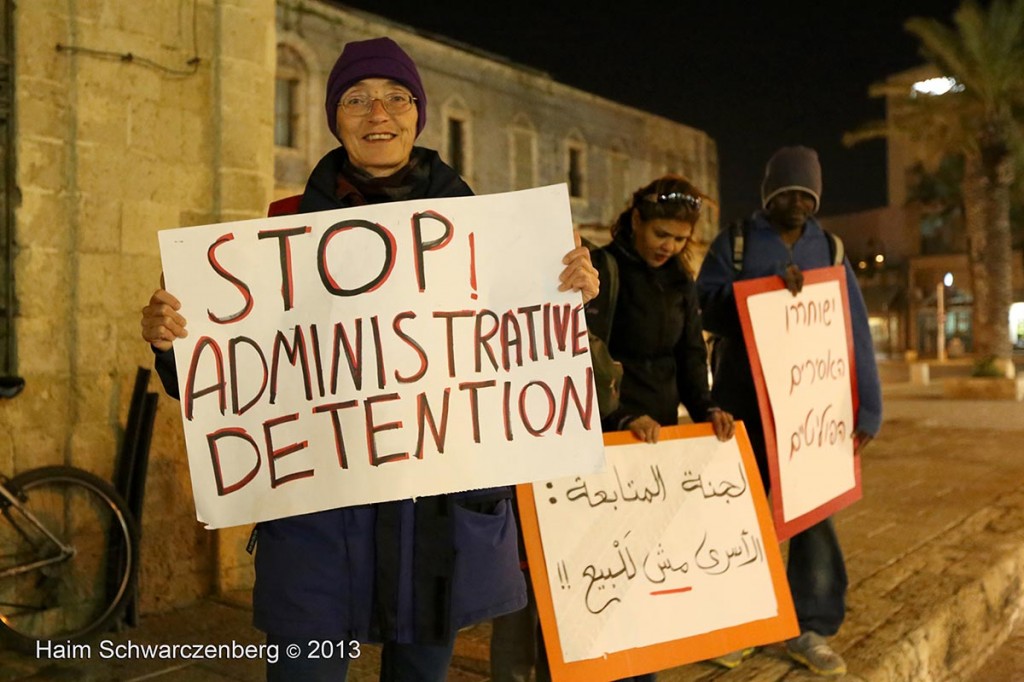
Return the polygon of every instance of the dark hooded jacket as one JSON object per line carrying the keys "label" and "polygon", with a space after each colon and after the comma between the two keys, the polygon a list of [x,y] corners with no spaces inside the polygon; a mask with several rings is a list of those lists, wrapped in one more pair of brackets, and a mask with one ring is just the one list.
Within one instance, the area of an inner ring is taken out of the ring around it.
{"label": "dark hooded jacket", "polygon": [[623,430],[633,419],[646,414],[663,426],[678,424],[678,407],[682,402],[693,421],[707,421],[712,405],[708,384],[707,356],[694,281],[676,257],[657,269],[643,261],[631,244],[631,230],[619,230],[612,243],[592,253],[592,260],[599,273],[602,283],[609,281],[607,258],[613,258],[618,265],[619,283],[616,301],[610,301],[606,287],[586,307],[588,327],[607,342],[612,357],[623,365],[619,408],[602,419],[605,430]]}
{"label": "dark hooded jacket", "polygon": [[[524,607],[526,602],[525,583],[519,567],[516,525],[509,486],[399,501],[340,508],[258,523],[255,565],[254,622],[259,629],[280,637],[436,643],[450,641],[460,627]],[[433,150],[414,148],[409,166],[390,177],[376,181],[352,166],[343,147],[326,154],[313,171],[297,207],[301,213],[390,201],[472,195],[471,189]],[[169,394],[177,398],[178,391],[173,352],[157,353],[156,368]]]}

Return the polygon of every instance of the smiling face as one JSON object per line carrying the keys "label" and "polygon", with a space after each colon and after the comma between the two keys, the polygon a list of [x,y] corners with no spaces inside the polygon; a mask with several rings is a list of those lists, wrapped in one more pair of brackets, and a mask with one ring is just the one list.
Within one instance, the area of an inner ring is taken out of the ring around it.
{"label": "smiling face", "polygon": [[692,223],[683,220],[671,218],[654,218],[646,221],[641,219],[638,211],[634,209],[632,219],[633,245],[640,257],[652,268],[660,267],[679,254],[685,247],[693,235],[694,227]]}
{"label": "smiling face", "polygon": [[800,190],[787,190],[772,197],[767,208],[768,216],[771,223],[781,230],[788,231],[800,229],[813,214],[815,209],[815,198],[810,194]]}
{"label": "smiling face", "polygon": [[[357,82],[342,94],[337,110],[337,130],[341,141],[352,163],[372,176],[383,177],[391,175],[408,163],[416,134],[418,111],[416,105],[399,114],[390,114],[384,108],[383,101],[389,94],[400,93],[411,97],[410,91],[398,82],[379,78],[369,78]],[[339,104],[354,95],[372,98],[372,107],[369,113],[362,115],[348,113]]]}

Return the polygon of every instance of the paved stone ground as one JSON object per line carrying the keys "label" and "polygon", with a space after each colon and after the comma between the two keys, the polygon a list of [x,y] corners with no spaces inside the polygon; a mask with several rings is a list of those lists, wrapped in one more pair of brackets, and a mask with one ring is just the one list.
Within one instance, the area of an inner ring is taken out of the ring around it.
{"label": "paved stone ground", "polygon": [[[1024,440],[1024,404],[998,401],[955,401],[940,399],[940,386],[915,387],[897,380],[886,385],[886,419],[882,436],[867,449],[862,460],[863,499],[835,516],[846,553],[850,583],[848,620],[832,644],[846,657],[851,672],[843,679],[855,682],[1006,682],[1024,679],[1024,631],[1013,629],[1024,607],[1024,461],[1020,445]],[[0,657],[0,680],[129,680],[190,681],[261,680],[261,661],[101,661],[97,651],[92,660],[42,660],[5,651]],[[247,606],[208,600],[178,612],[144,618],[140,628],[104,637],[119,642],[259,643],[262,637],[250,626]],[[791,663],[778,647],[769,646],[732,672],[702,662],[659,673],[659,682],[755,681],[786,682],[820,679]],[[484,624],[460,633],[450,678],[452,682],[486,681],[489,626]],[[377,680],[377,648],[367,645],[348,678],[354,682]],[[1001,655],[985,661],[997,648]]]}
{"label": "paved stone ground", "polygon": [[970,682],[1019,682],[1024,679],[1024,627],[1019,623],[1004,644],[997,649],[977,672],[970,678]]}

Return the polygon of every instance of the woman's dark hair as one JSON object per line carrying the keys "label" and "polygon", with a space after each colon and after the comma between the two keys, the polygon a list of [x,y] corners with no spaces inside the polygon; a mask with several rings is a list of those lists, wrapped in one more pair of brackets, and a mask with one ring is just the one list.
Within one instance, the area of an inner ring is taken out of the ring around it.
{"label": "woman's dark hair", "polygon": [[627,234],[632,230],[632,210],[638,210],[640,219],[645,221],[659,218],[681,220],[696,225],[699,218],[703,195],[695,186],[682,176],[669,174],[659,178],[640,188],[634,192],[628,206],[620,215],[611,228],[613,238],[620,233]]}

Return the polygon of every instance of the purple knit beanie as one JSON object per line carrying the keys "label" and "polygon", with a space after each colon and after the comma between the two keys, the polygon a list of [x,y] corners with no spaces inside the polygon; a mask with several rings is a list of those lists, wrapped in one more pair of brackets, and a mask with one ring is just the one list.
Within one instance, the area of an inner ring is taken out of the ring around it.
{"label": "purple knit beanie", "polygon": [[350,42],[345,45],[327,80],[326,103],[327,122],[332,133],[337,137],[336,122],[337,106],[342,94],[355,83],[366,78],[385,78],[399,82],[408,88],[416,99],[415,103],[418,113],[416,135],[420,134],[426,122],[426,97],[416,65],[403,49],[390,38],[383,37],[367,40]]}
{"label": "purple knit beanie", "polygon": [[822,173],[817,153],[814,149],[802,146],[780,147],[768,162],[761,190],[763,208],[767,209],[770,199],[787,190],[801,190],[813,196],[815,203],[814,212],[816,213],[820,206],[822,190]]}

